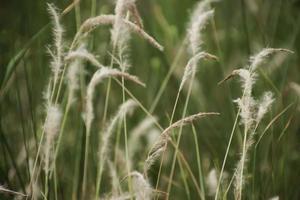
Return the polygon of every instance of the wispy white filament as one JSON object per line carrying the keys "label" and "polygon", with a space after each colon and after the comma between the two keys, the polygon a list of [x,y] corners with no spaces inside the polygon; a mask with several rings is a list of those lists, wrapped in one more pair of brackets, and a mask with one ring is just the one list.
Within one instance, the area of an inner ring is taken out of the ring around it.
{"label": "wispy white filament", "polygon": [[136,200],[150,200],[152,199],[152,195],[153,191],[151,186],[147,180],[146,180],[142,174],[136,171],[132,172],[131,171],[130,175],[132,178],[132,184],[133,190],[135,197]]}
{"label": "wispy white filament", "polygon": [[132,81],[140,85],[144,86],[144,84],[136,77],[124,72],[122,72],[116,69],[114,69],[103,67],[95,72],[91,80],[88,85],[87,89],[86,106],[85,120],[87,132],[88,135],[90,132],[91,124],[94,118],[93,105],[93,98],[96,85],[102,82],[104,78],[113,77],[118,77],[120,76]]}
{"label": "wispy white filament", "polygon": [[100,63],[99,62],[93,54],[89,52],[86,49],[82,48],[81,48],[74,51],[69,52],[67,56],[65,58],[66,61],[71,61],[77,59],[79,59],[88,61],[93,65],[99,68],[103,67],[104,66]]}
{"label": "wispy white filament", "polygon": [[196,68],[199,61],[200,60],[204,58],[209,59],[217,59],[217,57],[208,53],[204,52],[200,52],[192,57],[188,62],[185,68],[183,77],[182,78],[181,85],[180,83],[179,91],[181,91],[186,81],[190,78],[191,78],[192,74],[196,72]]}
{"label": "wispy white filament", "polygon": [[52,19],[54,27],[53,29],[54,41],[55,51],[50,51],[50,54],[52,58],[51,64],[51,68],[54,75],[54,82],[56,82],[58,78],[61,71],[61,68],[63,64],[62,60],[63,50],[63,34],[64,30],[60,22],[60,15],[58,12],[56,7],[52,4],[47,4],[48,6],[48,11]]}
{"label": "wispy white filament", "polygon": [[251,57],[250,58],[250,69],[251,71],[255,71],[258,67],[264,63],[269,56],[277,52],[282,52],[293,53],[293,52],[287,49],[277,48],[264,48],[257,54]]}
{"label": "wispy white filament", "polygon": [[257,124],[260,123],[260,122],[264,116],[267,112],[274,101],[273,94],[272,92],[265,92],[262,98],[258,104],[258,109],[256,118],[256,122]]}
{"label": "wispy white filament", "polygon": [[[203,10],[201,9],[197,10],[196,11],[198,12],[193,13],[192,17],[188,30],[188,35],[190,50],[191,54],[194,55],[200,51],[202,42],[202,36],[201,32],[205,27],[205,26],[208,22],[212,18],[214,14],[214,10],[210,10],[208,11],[202,12]],[[199,12],[198,14],[199,10],[201,11],[200,14]]]}
{"label": "wispy white filament", "polygon": [[104,162],[107,158],[109,149],[110,139],[113,133],[113,131],[116,126],[119,119],[120,119],[129,112],[132,112],[137,105],[138,104],[134,101],[130,99],[125,102],[120,106],[118,111],[115,115],[110,122],[108,126],[103,132],[101,137],[102,141],[101,142],[100,155],[99,160],[103,162],[99,162],[103,165]]}
{"label": "wispy white filament", "polygon": [[243,95],[242,97],[235,100],[234,101],[238,106],[240,109],[240,115],[243,123],[249,128],[253,124],[254,120],[254,115],[253,115],[256,103],[252,96],[252,89],[255,82],[255,73],[251,73],[248,69],[244,69],[233,70],[233,74],[236,75],[240,76],[242,84],[243,91]]}
{"label": "wispy white filament", "polygon": [[47,174],[49,170],[51,166],[50,167],[51,158],[50,158],[52,146],[53,144],[54,138],[58,135],[60,127],[62,115],[61,109],[56,105],[50,105],[47,109],[47,113],[46,120],[44,126],[46,140],[45,138],[45,147],[44,145],[45,151],[45,159],[44,157],[45,163],[45,170]]}

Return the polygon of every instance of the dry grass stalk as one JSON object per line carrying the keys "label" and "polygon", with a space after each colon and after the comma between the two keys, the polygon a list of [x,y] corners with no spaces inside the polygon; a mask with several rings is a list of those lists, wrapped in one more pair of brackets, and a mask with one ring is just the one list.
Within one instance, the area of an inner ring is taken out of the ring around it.
{"label": "dry grass stalk", "polygon": [[[101,15],[99,16],[87,19],[82,25],[79,30],[75,37],[74,42],[76,44],[81,36],[91,31],[97,27],[103,25],[110,25],[114,24],[116,17],[115,15]],[[149,35],[141,28],[132,22],[129,21],[125,19],[122,19],[123,22],[130,31],[134,32],[150,43],[152,45],[157,48],[161,51],[163,51],[163,46],[158,43],[154,38]]]}
{"label": "dry grass stalk", "polygon": [[254,143],[254,135],[256,134],[256,130],[260,122],[270,107],[273,101],[274,101],[272,93],[266,92],[263,96],[262,100],[256,101],[252,96],[252,89],[255,82],[256,73],[255,72],[260,65],[265,62],[266,58],[270,55],[276,52],[286,52],[293,53],[289,50],[285,49],[266,48],[250,58],[250,64],[249,69],[244,69],[234,70],[230,76],[226,79],[233,77],[235,75],[240,75],[242,82],[243,96],[234,101],[238,104],[240,114],[244,128],[243,150],[234,175],[234,191],[235,199],[239,200],[242,199],[242,192],[245,182],[243,174],[245,166],[248,160],[248,152]]}
{"label": "dry grass stalk", "polygon": [[172,124],[163,131],[160,136],[156,142],[150,150],[144,164],[144,173],[147,177],[147,172],[158,158],[159,158],[162,153],[163,152],[164,152],[168,142],[170,136],[169,135],[173,129],[189,124],[197,120],[207,116],[214,115],[219,115],[219,113],[211,112],[207,112],[209,113],[198,113],[187,117],[180,120]]}
{"label": "dry grass stalk", "polygon": [[74,51],[69,52],[67,56],[65,57],[65,61],[71,62],[77,59],[84,60],[88,61],[89,62],[93,65],[99,68],[103,67],[103,66],[96,58],[93,54],[89,52],[85,49],[84,48],[80,48]]}
{"label": "dry grass stalk", "polygon": [[146,86],[136,77],[124,72],[122,72],[116,69],[112,69],[104,67],[95,72],[89,84],[88,83],[87,91],[86,106],[85,121],[88,135],[90,132],[91,124],[94,118],[92,101],[96,85],[103,81],[103,79],[110,77],[122,77],[125,79],[129,80],[138,84],[142,86]]}
{"label": "dry grass stalk", "polygon": [[146,117],[145,119],[132,130],[130,136],[128,143],[129,151],[129,155],[131,159],[131,160],[140,148],[140,140],[142,136],[148,134],[148,129],[152,127],[155,124],[156,118],[152,117]]}
{"label": "dry grass stalk", "polygon": [[23,197],[27,197],[28,196],[24,194],[16,191],[10,190],[6,188],[5,187],[0,185],[0,192],[4,193],[8,193],[21,196]]}
{"label": "dry grass stalk", "polygon": [[[103,166],[106,159],[107,160],[109,152],[110,140],[111,137],[119,119],[120,119],[129,112],[132,112],[137,105],[138,104],[134,101],[130,99],[125,102],[120,106],[118,111],[112,119],[107,127],[103,132],[101,136],[101,143],[99,153],[99,164],[100,164],[99,168],[103,170]],[[101,171],[100,174],[102,173]]]}
{"label": "dry grass stalk", "polygon": [[279,48],[264,48],[264,49],[259,52],[259,53],[255,55],[250,57],[250,69],[251,71],[255,71],[257,68],[258,67],[264,63],[269,56],[275,53],[280,52],[291,53],[295,53],[292,51],[287,49]]}
{"label": "dry grass stalk", "polygon": [[202,59],[211,59],[215,60],[219,59],[215,56],[211,54],[204,52],[200,52],[192,57],[188,62],[185,68],[183,77],[182,78],[181,83],[179,89],[179,91],[181,91],[183,87],[185,82],[192,76],[192,74],[196,72],[197,63]]}

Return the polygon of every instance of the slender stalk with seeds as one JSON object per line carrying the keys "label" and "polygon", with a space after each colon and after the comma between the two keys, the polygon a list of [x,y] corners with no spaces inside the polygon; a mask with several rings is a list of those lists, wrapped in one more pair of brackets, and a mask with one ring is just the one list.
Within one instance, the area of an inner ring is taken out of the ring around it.
{"label": "slender stalk with seeds", "polygon": [[[61,73],[61,69],[63,65],[63,59],[62,61],[63,51],[63,34],[64,30],[60,22],[60,15],[56,7],[52,4],[47,4],[48,6],[48,11],[52,19],[53,24],[54,28],[53,27],[54,45],[54,50],[52,50],[48,49],[50,55],[52,59],[50,65],[50,67],[52,71],[52,76],[49,80],[48,87],[47,86],[46,104],[46,108],[50,108],[50,106],[53,101],[54,94],[56,89],[58,79],[59,79]],[[36,155],[35,162],[34,160],[33,172],[31,175],[30,182],[30,186],[34,185],[35,177],[36,167],[40,152],[42,143],[44,139],[45,130],[45,126],[42,130],[41,136]],[[46,114],[45,124],[46,124],[49,116],[48,110],[50,113],[52,109],[46,109],[47,113]],[[46,179],[46,183],[45,183],[47,186],[48,177]],[[36,178],[37,180],[38,178],[38,174]]]}
{"label": "slender stalk with seeds", "polygon": [[[212,58],[216,59],[216,57],[212,55],[200,51],[202,43],[202,37],[201,32],[205,27],[209,20],[213,17],[214,11],[210,10],[206,11],[208,2],[204,1],[205,2],[199,2],[191,17],[191,21],[188,29],[189,41],[190,49],[189,50],[192,56],[192,57],[185,69],[184,75],[179,89],[177,95],[175,102],[172,113],[170,123],[172,122],[177,105],[179,97],[180,92],[186,80],[191,76],[191,81],[188,90],[183,112],[181,117],[185,117],[190,96],[192,89],[194,78],[195,78],[197,62],[202,58]],[[168,184],[167,193],[169,193],[171,189],[171,185],[174,173],[177,154],[176,147],[172,162],[170,175],[169,177],[170,179]],[[179,134],[177,141],[177,147],[179,147],[182,131],[182,127],[180,127]]]}
{"label": "slender stalk with seeds", "polygon": [[44,166],[45,174],[45,192],[44,194],[47,198],[48,194],[48,188],[49,172],[52,171],[52,164],[53,158],[52,160],[51,156],[53,149],[53,143],[55,139],[55,138],[59,132],[59,130],[61,122],[61,118],[62,114],[60,108],[57,106],[53,105],[49,105],[47,109],[47,116],[46,121],[44,127],[45,133],[46,135],[44,149],[44,162],[45,162]]}
{"label": "slender stalk with seeds", "polygon": [[104,164],[108,158],[109,149],[110,139],[117,124],[119,120],[120,119],[129,112],[132,112],[133,110],[136,106],[137,105],[135,101],[131,100],[127,100],[126,102],[121,105],[118,111],[112,119],[106,129],[102,132],[101,139],[101,145],[99,151],[98,168],[96,185],[96,189],[95,200],[98,199],[102,175],[104,167]]}
{"label": "slender stalk with seeds", "polygon": [[[72,47],[76,46],[80,39],[82,37],[94,29],[99,26],[105,25],[109,25],[113,24],[116,19],[116,15],[102,15],[92,18],[90,18],[84,22],[81,26],[79,30],[76,34],[75,38],[71,46]],[[148,42],[153,46],[161,51],[163,51],[163,46],[158,43],[154,38],[149,35],[141,28],[127,19],[122,19],[124,26],[125,26],[131,31],[135,33],[144,39]]]}
{"label": "slender stalk with seeds", "polygon": [[128,73],[122,72],[116,69],[112,69],[104,67],[95,72],[88,85],[87,90],[85,118],[86,132],[85,153],[83,177],[82,190],[82,194],[85,198],[86,186],[87,167],[88,161],[89,139],[90,138],[91,128],[92,122],[94,118],[93,103],[93,98],[95,90],[96,85],[102,82],[104,78],[115,77],[123,77],[140,85],[144,86],[144,84],[135,76],[129,75]]}
{"label": "slender stalk with seeds", "polygon": [[[265,48],[255,55],[250,57],[250,61],[249,70],[245,69],[234,70],[230,75],[225,78],[222,82],[229,79],[236,75],[240,76],[243,82],[242,86],[243,90],[243,94],[241,98],[235,100],[239,107],[233,128],[230,137],[227,147],[220,174],[217,188],[215,198],[217,200],[218,198],[220,187],[222,180],[226,162],[234,131],[237,124],[238,118],[240,116],[244,125],[244,134],[242,152],[241,158],[237,167],[235,175],[235,196],[238,200],[242,198],[243,178],[244,164],[246,160],[246,152],[252,144],[251,140],[252,136],[251,135],[255,133],[258,124],[255,125],[254,132],[248,133],[252,126],[255,121],[254,110],[256,106],[256,102],[252,97],[252,87],[255,82],[255,78],[256,76],[255,72],[266,60],[266,58],[275,53],[279,52],[294,53],[291,51],[286,49],[278,48]],[[251,133],[250,138],[247,143],[247,138]]]}
{"label": "slender stalk with seeds", "polygon": [[165,150],[165,149],[170,137],[170,135],[173,129],[187,125],[191,123],[196,120],[200,119],[207,116],[214,115],[219,115],[219,113],[209,112],[207,113],[198,113],[187,117],[177,121],[162,131],[161,135],[158,139],[153,145],[149,152],[144,164],[144,173],[147,178],[147,173],[148,171],[154,163],[162,154]]}

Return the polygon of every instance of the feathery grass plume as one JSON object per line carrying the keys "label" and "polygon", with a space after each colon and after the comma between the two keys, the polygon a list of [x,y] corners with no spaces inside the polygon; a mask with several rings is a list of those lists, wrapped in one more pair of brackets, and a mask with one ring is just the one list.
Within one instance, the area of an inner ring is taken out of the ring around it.
{"label": "feathery grass plume", "polygon": [[255,121],[255,110],[257,105],[256,102],[252,96],[252,89],[255,82],[255,73],[250,71],[246,69],[241,69],[237,70],[234,70],[232,74],[237,75],[241,78],[242,83],[243,93],[242,97],[233,101],[238,105],[240,112],[241,121],[244,125],[244,135],[243,150],[239,161],[236,168],[236,172],[234,176],[234,190],[235,198],[239,200],[241,199],[243,185],[244,183],[243,176],[244,166],[247,160],[247,153],[250,141],[252,143],[252,139],[247,138],[251,129]]}
{"label": "feathery grass plume", "polygon": [[256,120],[256,124],[259,124],[262,119],[267,112],[274,101],[273,95],[274,97],[273,93],[268,91],[264,93],[262,98],[258,103],[258,110],[257,112],[255,122]]}
{"label": "feathery grass plume", "polygon": [[[243,151],[240,159],[237,165],[236,170],[234,176],[234,193],[236,199],[241,199],[242,192],[243,186],[245,183],[243,176],[244,167],[248,161],[248,152],[254,143],[254,135],[256,134],[256,130],[260,122],[270,107],[273,101],[274,101],[272,92],[266,92],[263,96],[261,100],[257,102],[250,96],[247,101],[244,94],[243,98],[238,100],[238,104],[240,108],[241,112],[241,118],[243,119],[244,127],[244,140]],[[252,125],[255,121],[255,126]]]}
{"label": "feathery grass plume", "polygon": [[65,57],[65,61],[73,61],[77,59],[85,60],[89,62],[93,65],[99,68],[103,67],[104,66],[100,63],[99,62],[93,54],[89,52],[84,48],[80,48],[74,51],[69,52],[67,56]]}
{"label": "feathery grass plume", "polygon": [[115,17],[112,30],[111,31],[111,39],[114,47],[118,46],[118,49],[126,48],[128,42],[130,38],[130,34],[129,33],[128,28],[124,23],[123,18],[125,20],[128,9],[128,4],[131,2],[128,0],[117,0],[115,8]]}
{"label": "feathery grass plume", "polygon": [[212,59],[216,60],[219,59],[215,56],[211,54],[204,52],[200,52],[193,56],[188,62],[185,68],[183,77],[182,78],[181,83],[179,89],[179,91],[181,91],[183,87],[185,82],[189,79],[196,70],[197,64],[201,59]]}
{"label": "feathery grass plume", "polygon": [[209,196],[213,196],[216,192],[218,182],[217,175],[217,171],[215,169],[211,169],[213,170],[210,170],[206,178],[206,183],[208,190],[208,194]]}
{"label": "feathery grass plume", "polygon": [[14,195],[18,195],[24,197],[28,196],[24,194],[16,191],[10,190],[6,188],[5,187],[0,185],[0,193],[9,193]]}
{"label": "feathery grass plume", "polygon": [[82,186],[83,191],[82,194],[85,195],[86,183],[87,164],[87,160],[89,144],[89,140],[91,129],[92,122],[94,118],[93,105],[93,97],[96,85],[100,83],[106,78],[113,77],[111,78],[118,77],[122,77],[138,84],[144,86],[144,82],[143,84],[137,77],[124,72],[122,72],[116,69],[106,68],[108,67],[102,67],[94,73],[87,87],[86,105],[85,110],[85,114],[84,119],[86,127],[86,135],[85,158],[84,163],[83,182]]}
{"label": "feathery grass plume", "polygon": [[[87,19],[81,26],[78,32],[77,32],[72,46],[75,46],[83,35],[85,35],[91,31],[99,26],[106,25],[111,25],[115,22],[115,18],[117,18],[113,15],[101,15],[99,16]],[[153,46],[161,51],[163,51],[163,46],[158,43],[155,39],[148,34],[141,28],[132,22],[129,21],[125,19],[122,19],[122,20],[126,26],[130,31],[135,33],[148,42]]]}
{"label": "feathery grass plume", "polygon": [[203,12],[203,9],[196,9],[194,13],[192,15],[190,24],[188,30],[188,35],[190,50],[191,55],[194,55],[200,51],[202,43],[202,38],[201,32],[205,27],[205,26],[208,22],[212,18],[214,14],[214,10],[211,10]]}
{"label": "feathery grass plume", "polygon": [[59,105],[50,105],[47,109],[47,115],[46,120],[44,126],[45,133],[46,135],[44,149],[44,155],[45,153],[44,162],[45,162],[44,169],[46,173],[47,174],[48,174],[52,167],[51,166],[51,153],[54,140],[57,135],[58,135],[60,127],[62,115],[61,109],[57,106]]}
{"label": "feathery grass plume", "polygon": [[253,113],[255,108],[256,103],[252,96],[252,89],[256,79],[255,80],[256,75],[255,73],[251,73],[249,70],[245,69],[237,69],[239,70],[234,70],[232,74],[240,76],[242,84],[241,86],[243,90],[243,94],[242,98],[239,98],[233,101],[237,104],[241,111],[240,114],[242,121],[242,122],[245,126],[249,128],[253,125],[254,119]]}
{"label": "feathery grass plume", "polygon": [[148,134],[147,130],[153,126],[156,120],[156,118],[152,117],[148,116],[150,117],[147,117],[134,128],[131,132],[128,143],[129,151],[129,155],[131,159],[134,157],[135,153],[139,150],[140,146],[140,138],[144,135]]}
{"label": "feathery grass plume", "polygon": [[98,61],[94,55],[86,50],[84,46],[80,47],[76,50],[69,52],[67,56],[65,56],[65,61],[70,63],[68,67],[67,75],[68,85],[69,92],[68,103],[70,103],[74,102],[74,96],[75,90],[77,90],[79,86],[79,82],[78,78],[80,71],[80,67],[83,66],[82,63],[83,60],[89,61],[91,64],[99,68],[103,67],[104,66],[100,63]]}
{"label": "feathery grass plume", "polygon": [[[208,190],[208,195],[213,197],[214,196],[215,196],[217,191],[218,185],[218,181],[220,177],[220,175],[216,169],[213,169],[209,171],[208,175],[207,175],[205,180],[206,186]],[[227,180],[229,175],[228,174],[225,170],[223,174],[223,179],[222,184],[226,185]]]}
{"label": "feathery grass plume", "polygon": [[170,136],[169,135],[173,129],[189,124],[196,120],[200,119],[207,116],[214,115],[219,115],[219,113],[211,112],[204,113],[200,112],[201,113],[194,114],[179,120],[172,124],[170,126],[163,130],[163,131],[158,139],[154,144],[150,150],[144,164],[144,173],[147,178],[147,173],[148,171],[154,163],[160,156],[165,150],[166,147]]}
{"label": "feathery grass plume", "polygon": [[144,86],[144,82],[143,84],[137,77],[124,72],[122,72],[116,69],[112,69],[105,67],[103,67],[95,72],[88,85],[87,90],[86,105],[85,122],[87,130],[87,134],[89,135],[92,121],[93,121],[94,117],[92,101],[96,85],[102,82],[104,78],[113,77],[122,77],[138,84],[142,86]]}
{"label": "feathery grass plume", "polygon": [[130,38],[130,30],[123,19],[127,18],[128,19],[127,15],[128,11],[133,11],[133,15],[138,23],[137,25],[140,29],[141,27],[141,19],[139,16],[139,14],[135,5],[135,0],[117,0],[115,8],[115,18],[111,32],[111,40],[113,45],[113,49],[116,50],[118,57],[121,62],[120,67],[123,71],[127,71],[130,65],[129,60],[129,56],[128,54],[129,50],[128,46]]}
{"label": "feathery grass plume", "polygon": [[112,119],[107,127],[103,132],[101,136],[101,143],[99,151],[98,166],[99,170],[97,176],[96,194],[95,198],[99,197],[98,196],[101,182],[102,175],[104,168],[104,164],[105,162],[108,158],[110,142],[110,139],[117,124],[119,120],[123,118],[123,116],[130,112],[133,112],[135,107],[137,106],[137,103],[133,100],[129,99],[120,106],[118,111]]}
{"label": "feathery grass plume", "polygon": [[142,174],[136,171],[134,171],[129,174],[132,178],[132,184],[133,190],[135,197],[136,200],[151,200],[153,195],[153,190],[150,184],[144,177]]}
{"label": "feathery grass plume", "polygon": [[255,55],[250,57],[250,67],[249,67],[251,71],[255,71],[258,67],[264,63],[266,59],[267,58],[271,55],[275,53],[280,52],[293,53],[293,51],[287,49],[279,48],[264,48],[264,49],[259,52],[259,53]]}
{"label": "feathery grass plume", "polygon": [[274,100],[272,93],[266,92],[263,96],[262,100],[258,101],[254,100],[252,96],[252,88],[255,81],[256,74],[255,72],[258,67],[263,63],[268,56],[276,52],[281,51],[292,53],[290,50],[282,49],[268,48],[264,49],[256,55],[251,57],[250,62],[249,70],[245,69],[234,70],[232,74],[224,80],[229,78],[234,75],[240,75],[242,82],[243,96],[234,101],[238,104],[242,121],[244,125],[244,129],[243,150],[234,175],[234,192],[235,198],[239,200],[242,199],[242,194],[243,186],[245,183],[243,176],[243,172],[246,164],[248,160],[248,151],[254,143],[254,135],[256,134],[256,130],[259,124],[263,117],[266,113]]}
{"label": "feathery grass plume", "polygon": [[112,190],[111,188],[112,195],[113,197],[117,197],[119,194],[119,190],[120,192],[121,188],[118,176],[117,170],[114,164],[111,160],[108,159],[107,161],[109,172],[111,179]]}
{"label": "feathery grass plume", "polygon": [[68,104],[71,105],[75,100],[75,92],[79,87],[79,77],[78,77],[80,72],[80,68],[82,65],[81,61],[77,59],[73,61],[72,61],[69,66],[68,69],[66,77],[67,77],[68,83]]}
{"label": "feathery grass plume", "polygon": [[52,19],[52,21],[54,25],[53,31],[54,39],[54,47],[55,47],[54,51],[53,51],[49,49],[49,52],[52,58],[51,64],[51,68],[54,76],[54,82],[55,84],[57,80],[61,71],[61,68],[63,64],[62,58],[63,54],[63,35],[64,29],[60,22],[60,15],[56,7],[52,4],[47,4],[48,8],[48,11]]}
{"label": "feathery grass plume", "polygon": [[[118,111],[112,119],[107,127],[103,132],[101,136],[101,143],[99,151],[99,165],[98,167],[103,170],[103,166],[106,159],[107,161],[108,156],[110,141],[109,141],[117,124],[119,120],[120,119],[129,112],[133,112],[134,108],[138,105],[137,104],[134,100],[129,99],[120,106]],[[100,173],[101,175],[102,171],[100,171]]]}

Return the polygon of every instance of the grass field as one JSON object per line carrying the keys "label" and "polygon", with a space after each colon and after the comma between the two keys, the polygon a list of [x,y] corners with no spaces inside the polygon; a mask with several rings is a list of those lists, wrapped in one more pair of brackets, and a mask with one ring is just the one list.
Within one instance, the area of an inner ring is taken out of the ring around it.
{"label": "grass field", "polygon": [[0,199],[58,200],[63,199],[111,199],[115,200],[132,199],[142,200],[159,199],[233,199],[238,200],[247,199],[300,200],[300,108],[298,100],[300,96],[300,67],[299,63],[300,39],[300,1],[294,0],[139,0],[70,0],[66,1],[4,0],[0,5]]}

